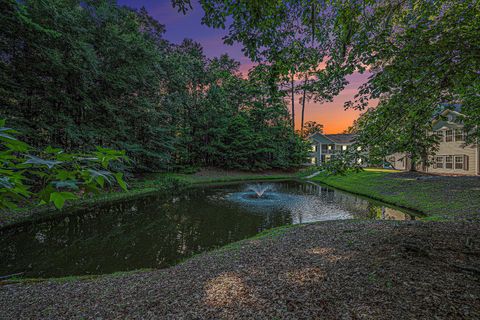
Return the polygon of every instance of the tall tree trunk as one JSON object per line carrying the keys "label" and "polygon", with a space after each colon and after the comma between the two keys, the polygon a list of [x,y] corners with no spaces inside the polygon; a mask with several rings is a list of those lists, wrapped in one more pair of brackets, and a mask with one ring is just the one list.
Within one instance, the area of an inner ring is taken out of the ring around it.
{"label": "tall tree trunk", "polygon": [[[306,99],[306,95],[308,79],[308,74],[306,71],[305,75],[303,93],[302,101],[301,122],[301,133],[303,137],[304,129],[304,116]],[[312,7],[311,18],[312,34],[311,45],[312,49],[314,47],[315,35],[315,5],[313,2]]]}
{"label": "tall tree trunk", "polygon": [[306,74],[305,76],[304,85],[302,101],[301,121],[301,133],[303,136],[304,126],[304,114],[305,110],[306,92],[307,89],[306,89],[308,78]]}
{"label": "tall tree trunk", "polygon": [[414,159],[413,154],[411,154],[410,157],[410,166],[409,171],[413,172],[417,171],[416,168],[416,163]]}
{"label": "tall tree trunk", "polygon": [[295,89],[294,80],[294,76],[292,73],[291,82],[291,100],[292,124],[293,131],[295,131],[295,95],[294,97]]}

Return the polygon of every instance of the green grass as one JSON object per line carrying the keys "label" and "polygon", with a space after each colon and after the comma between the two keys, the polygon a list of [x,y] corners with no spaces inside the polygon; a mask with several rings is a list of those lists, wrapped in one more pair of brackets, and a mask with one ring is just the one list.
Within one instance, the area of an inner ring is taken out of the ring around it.
{"label": "green grass", "polygon": [[4,284],[23,283],[30,283],[35,282],[50,281],[58,283],[66,283],[74,281],[83,280],[91,280],[100,278],[105,277],[120,277],[126,275],[150,271],[155,270],[150,268],[145,268],[141,269],[127,271],[120,271],[108,274],[90,275],[73,275],[61,277],[43,278],[31,278],[17,277],[19,276],[9,278],[5,280],[0,280],[0,285]]}
{"label": "green grass", "polygon": [[323,173],[311,179],[317,181],[333,187],[386,202],[394,205],[418,211],[427,215],[424,219],[431,221],[438,221],[446,219],[466,218],[478,218],[480,211],[480,180],[470,177],[436,177],[432,179],[418,179],[407,174],[392,175],[393,170],[373,169],[369,169],[356,173],[351,173],[341,176],[329,176]]}

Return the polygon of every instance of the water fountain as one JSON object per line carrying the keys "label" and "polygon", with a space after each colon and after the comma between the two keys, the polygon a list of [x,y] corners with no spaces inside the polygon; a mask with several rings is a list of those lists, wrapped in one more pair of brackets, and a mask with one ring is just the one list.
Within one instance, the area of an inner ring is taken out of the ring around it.
{"label": "water fountain", "polygon": [[248,190],[253,191],[256,195],[257,198],[262,198],[262,197],[265,193],[266,192],[272,189],[272,186],[268,184],[266,185],[260,184],[256,184],[254,185],[250,185],[248,186]]}

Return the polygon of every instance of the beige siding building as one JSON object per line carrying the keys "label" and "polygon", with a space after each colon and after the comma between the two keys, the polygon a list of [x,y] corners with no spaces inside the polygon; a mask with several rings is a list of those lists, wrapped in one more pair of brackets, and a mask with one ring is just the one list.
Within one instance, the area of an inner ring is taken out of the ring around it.
{"label": "beige siding building", "polygon": [[[478,143],[467,145],[465,142],[465,134],[463,126],[458,118],[462,117],[461,113],[451,110],[446,110],[442,112],[440,117],[433,121],[433,134],[437,135],[440,141],[438,150],[431,160],[428,166],[421,164],[417,166],[417,170],[430,173],[439,174],[470,175],[480,175],[480,149]],[[399,153],[395,153],[386,158],[387,162],[391,163],[395,169],[406,170],[410,168],[410,161],[405,154]]]}

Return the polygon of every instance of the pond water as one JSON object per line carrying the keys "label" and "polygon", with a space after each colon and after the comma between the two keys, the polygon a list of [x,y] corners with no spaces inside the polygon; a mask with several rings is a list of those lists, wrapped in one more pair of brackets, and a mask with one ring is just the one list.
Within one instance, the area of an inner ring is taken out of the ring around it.
{"label": "pond water", "polygon": [[[60,217],[44,222],[25,224],[17,227],[0,230],[0,276],[18,273],[31,277],[54,277],[70,275],[98,274],[147,268],[160,268],[172,265],[192,255],[252,236],[266,229],[284,225],[326,220],[359,218],[364,219],[383,219],[410,220],[415,218],[409,212],[314,183],[285,181],[265,184],[242,183],[191,188],[174,195],[155,195],[97,206],[74,215]],[[259,188],[265,191],[260,199],[256,192]]]}

